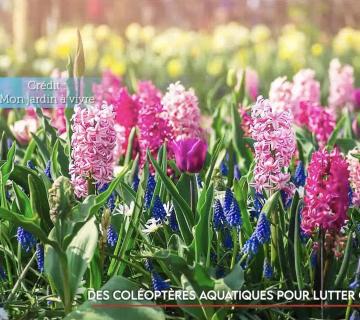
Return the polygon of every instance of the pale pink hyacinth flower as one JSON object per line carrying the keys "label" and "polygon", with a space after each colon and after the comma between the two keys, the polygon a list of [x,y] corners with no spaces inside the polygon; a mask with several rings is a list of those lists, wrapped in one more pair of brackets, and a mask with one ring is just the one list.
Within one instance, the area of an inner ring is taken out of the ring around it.
{"label": "pale pink hyacinth flower", "polygon": [[308,102],[312,104],[320,104],[320,84],[315,78],[315,71],[311,69],[301,69],[293,78],[293,83],[291,93],[292,91],[293,110],[293,114],[295,119],[300,111],[299,108],[299,103],[303,101]]}
{"label": "pale pink hyacinth flower", "polygon": [[39,125],[37,119],[33,117],[27,116],[26,116],[21,120],[19,120],[10,125],[10,129],[12,133],[20,144],[24,144],[28,143],[31,139],[32,137],[31,133],[35,133],[37,130]]}
{"label": "pale pink hyacinth flower", "polygon": [[68,77],[68,71],[62,71],[62,72],[58,69],[54,69],[51,74],[51,78],[53,78],[55,82],[59,83],[59,89],[54,92],[54,95],[56,99],[57,104],[52,112],[50,116],[51,120],[51,124],[57,129],[60,135],[66,132],[66,125],[65,110],[66,104],[67,90],[66,81]]}
{"label": "pale pink hyacinth flower", "polygon": [[291,82],[287,80],[287,77],[277,77],[271,84],[269,92],[269,99],[274,110],[281,112],[283,111],[292,112],[293,108],[292,91],[293,86]]}
{"label": "pale pink hyacinth flower", "polygon": [[191,137],[199,137],[202,133],[200,126],[200,111],[197,97],[192,89],[187,90],[178,82],[177,82],[169,85],[168,89],[161,102],[163,106],[175,140],[178,140]]}
{"label": "pale pink hyacinth flower", "polygon": [[73,133],[71,141],[72,150],[71,155],[71,161],[69,171],[71,176],[71,180],[74,186],[76,196],[80,198],[88,195],[88,179],[91,178],[96,185],[100,188],[106,183],[110,182],[113,176],[113,171],[114,159],[113,152],[115,145],[116,135],[114,127],[115,121],[115,116],[112,106],[104,105],[94,105],[82,107],[76,105],[72,119],[72,127]]}
{"label": "pale pink hyacinth flower", "polygon": [[333,59],[330,64],[329,71],[329,79],[330,83],[328,103],[329,103],[329,107],[338,112],[342,110],[345,107],[353,108],[353,104],[354,80],[354,71],[352,66],[348,65],[342,65],[338,59]]}
{"label": "pale pink hyacinth flower", "polygon": [[255,141],[254,145],[256,165],[254,171],[254,186],[258,192],[264,189],[271,190],[281,190],[287,188],[290,179],[290,175],[287,170],[296,147],[296,142],[294,133],[292,130],[292,117],[290,111],[279,111],[274,108],[269,100],[265,100],[260,96],[257,100],[256,104],[252,107],[252,118],[253,122],[251,126],[251,132],[252,136]]}
{"label": "pale pink hyacinth flower", "polygon": [[359,148],[355,148],[348,153],[347,157],[348,167],[350,174],[350,183],[352,188],[353,194],[353,204],[356,206],[360,206],[360,163],[359,159],[355,158],[354,155],[360,155],[360,150]]}

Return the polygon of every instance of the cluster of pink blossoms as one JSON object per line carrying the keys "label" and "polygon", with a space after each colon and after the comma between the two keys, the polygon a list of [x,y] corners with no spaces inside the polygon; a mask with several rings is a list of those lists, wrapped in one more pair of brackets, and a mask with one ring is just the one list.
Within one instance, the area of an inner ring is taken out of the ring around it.
{"label": "cluster of pink blossoms", "polygon": [[88,195],[88,179],[91,178],[96,185],[101,188],[106,183],[110,182],[113,176],[113,150],[115,146],[115,142],[116,136],[114,127],[115,123],[115,116],[112,107],[104,104],[105,105],[86,106],[84,107],[76,106],[74,112],[72,119],[72,127],[73,133],[71,143],[72,150],[71,155],[71,161],[69,171],[74,188],[77,197],[84,197]]}
{"label": "cluster of pink blossoms", "polygon": [[283,111],[292,112],[292,83],[288,81],[286,77],[277,77],[271,84],[269,94],[269,99],[271,103],[271,104],[275,110],[281,112]]}
{"label": "cluster of pink blossoms", "polygon": [[347,159],[349,167],[350,175],[350,181],[352,189],[353,195],[353,204],[357,206],[360,206],[360,163],[359,159],[356,158],[352,155],[360,155],[360,149],[357,148],[352,150],[348,153]]}
{"label": "cluster of pink blossoms", "polygon": [[162,99],[162,103],[164,110],[167,114],[167,118],[171,127],[174,136],[176,140],[191,137],[198,137],[201,135],[200,120],[200,110],[198,104],[198,100],[193,90],[191,89],[187,90],[179,82],[169,85],[167,92]]}
{"label": "cluster of pink blossoms", "polygon": [[330,64],[329,71],[329,79],[330,83],[328,103],[329,103],[329,107],[335,111],[340,110],[348,104],[352,107],[353,105],[354,83],[354,71],[352,66],[348,65],[342,65],[338,59],[333,59]]}
{"label": "cluster of pink blossoms", "polygon": [[164,109],[161,103],[161,93],[150,81],[145,81],[138,84],[137,97],[140,107],[138,120],[139,136],[139,143],[141,155],[141,164],[145,163],[146,155],[146,151],[149,149],[153,156],[156,156],[159,149],[164,142],[171,141],[172,133],[165,114]]}
{"label": "cluster of pink blossoms", "polygon": [[308,175],[305,188],[304,208],[302,214],[301,227],[308,235],[316,229],[320,228],[326,231],[339,231],[344,224],[347,217],[347,212],[349,205],[349,173],[346,161],[336,148],[330,154],[324,149],[313,153],[310,164],[308,168]]}
{"label": "cluster of pink blossoms", "polygon": [[[103,74],[101,83],[93,86],[93,91],[96,102],[100,104],[105,103],[112,106],[115,113],[115,127],[117,135],[115,150],[114,148],[115,160],[117,161],[120,155],[125,153],[127,148],[129,135],[132,127],[136,126],[139,108],[139,106],[135,99],[129,93],[126,87],[122,87],[120,79],[108,71]],[[134,146],[136,150],[136,142]]]}
{"label": "cluster of pink blossoms", "polygon": [[334,114],[329,110],[316,104],[309,102],[301,101],[299,104],[299,111],[297,116],[295,120],[298,125],[305,126],[310,132],[314,134],[320,146],[323,147],[327,142],[335,127],[336,123],[336,119]]}
{"label": "cluster of pink blossoms", "polygon": [[284,111],[277,111],[272,105],[269,100],[265,100],[260,96],[252,109],[252,118],[253,122],[251,128],[252,137],[256,141],[254,145],[256,165],[254,171],[254,185],[258,192],[263,189],[278,190],[286,189],[291,175],[285,171],[288,166],[295,151],[296,142],[294,134],[292,130],[292,118],[290,112]]}

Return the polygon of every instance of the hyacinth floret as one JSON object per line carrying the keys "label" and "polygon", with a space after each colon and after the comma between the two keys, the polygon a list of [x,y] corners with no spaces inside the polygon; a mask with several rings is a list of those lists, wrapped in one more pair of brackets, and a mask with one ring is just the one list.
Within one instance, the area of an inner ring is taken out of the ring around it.
{"label": "hyacinth floret", "polygon": [[355,156],[360,155],[360,148],[356,148],[348,152],[347,159],[350,176],[349,177],[352,193],[352,201],[351,201],[354,206],[360,206],[360,160],[355,157]]}
{"label": "hyacinth floret", "polygon": [[328,231],[332,230],[339,231],[344,224],[347,217],[347,212],[349,205],[349,198],[348,194],[349,186],[349,175],[348,166],[343,156],[335,149],[329,153],[324,149],[313,153],[308,169],[308,175],[305,188],[304,208],[302,214],[301,228],[308,234],[320,228]]}
{"label": "hyacinth floret", "polygon": [[178,82],[177,82],[169,85],[167,92],[163,97],[161,101],[174,137],[177,140],[188,138],[198,137],[201,135],[200,120],[200,111],[197,97],[192,89],[187,90]]}
{"label": "hyacinth floret", "polygon": [[224,212],[225,217],[227,224],[231,227],[241,227],[242,224],[241,213],[239,205],[236,199],[234,198],[233,197],[232,203],[229,210]]}
{"label": "hyacinth floret", "polygon": [[263,270],[263,274],[264,278],[269,280],[270,279],[272,278],[273,274],[273,270],[271,265],[268,260],[269,259],[265,259],[264,261]]}
{"label": "hyacinth floret", "polygon": [[305,186],[306,179],[306,175],[305,168],[302,162],[303,161],[299,161],[296,167],[294,175],[292,179],[292,181],[295,185],[297,187]]}
{"label": "hyacinth floret", "polygon": [[114,126],[114,115],[112,107],[104,104],[84,107],[76,106],[74,112],[72,119],[72,127],[73,133],[71,141],[72,152],[71,153],[71,161],[69,171],[75,191],[76,197],[84,197],[88,195],[88,179],[92,179],[96,185],[101,187],[112,180],[113,172],[113,152],[115,145],[115,140],[116,136]]}
{"label": "hyacinth floret", "polygon": [[295,135],[292,129],[292,118],[290,112],[284,111],[279,112],[274,109],[269,100],[265,100],[260,96],[252,109],[253,124],[251,128],[251,134],[255,141],[254,145],[256,165],[254,171],[254,180],[253,184],[258,193],[264,189],[269,190],[281,190],[286,186],[290,179],[290,175],[287,171],[287,167],[289,166],[296,147]]}

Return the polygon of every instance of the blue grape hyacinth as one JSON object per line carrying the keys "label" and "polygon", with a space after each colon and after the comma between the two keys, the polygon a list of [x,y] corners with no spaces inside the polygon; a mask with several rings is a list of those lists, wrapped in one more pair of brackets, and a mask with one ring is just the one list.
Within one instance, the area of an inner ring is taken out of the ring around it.
{"label": "blue grape hyacinth", "polygon": [[223,209],[221,203],[219,199],[217,199],[215,200],[214,211],[213,222],[213,226],[215,230],[220,230],[223,226],[225,222],[225,217]]}
{"label": "blue grape hyacinth", "polygon": [[17,230],[17,239],[23,249],[27,252],[29,252],[36,244],[36,239],[32,234],[21,227],[18,227]]}
{"label": "blue grape hyacinth", "polygon": [[135,174],[133,178],[132,187],[132,189],[136,192],[137,192],[140,181],[140,180],[137,174]]}
{"label": "blue grape hyacinth", "polygon": [[253,207],[250,211],[251,218],[258,218],[261,212],[265,202],[265,198],[262,193],[256,192],[255,193],[253,203]]}
{"label": "blue grape hyacinth", "polygon": [[271,279],[273,275],[273,270],[271,265],[268,260],[269,259],[265,259],[264,261],[263,270],[263,275],[265,279]]}
{"label": "blue grape hyacinth", "polygon": [[154,205],[152,209],[152,217],[159,221],[165,221],[166,219],[167,214],[163,204],[159,196],[158,195],[155,197],[154,204]]}
{"label": "blue grape hyacinth", "polygon": [[228,212],[229,211],[233,201],[233,199],[234,197],[232,192],[228,187],[225,192],[224,207],[224,212]]}
{"label": "blue grape hyacinth", "polygon": [[233,200],[229,210],[224,212],[225,216],[227,222],[230,227],[241,227],[242,223],[241,214],[239,206],[237,201],[234,197]]}
{"label": "blue grape hyacinth", "polygon": [[39,272],[44,272],[44,247],[41,243],[37,243],[36,246],[36,250],[37,264]]}
{"label": "blue grape hyacinth", "polygon": [[35,170],[36,169],[35,165],[32,160],[28,160],[27,163],[27,167],[30,169]]}
{"label": "blue grape hyacinth", "polygon": [[51,171],[51,162],[52,161],[48,160],[46,166],[44,170],[45,175],[51,180],[52,180]]}
{"label": "blue grape hyacinth", "polygon": [[156,272],[152,272],[151,276],[153,291],[161,291],[168,290],[170,287],[168,283],[164,281],[164,279]]}
{"label": "blue grape hyacinth", "polygon": [[169,225],[171,229],[173,232],[177,232],[179,231],[179,227],[176,217],[175,209],[173,207],[170,212],[169,221]]}
{"label": "blue grape hyacinth", "polygon": [[302,162],[303,161],[299,161],[295,170],[295,172],[292,180],[296,187],[305,186],[306,179],[306,175],[304,166]]}
{"label": "blue grape hyacinth", "polygon": [[223,244],[225,249],[229,250],[233,248],[233,242],[230,231],[227,229],[225,229],[224,232]]}
{"label": "blue grape hyacinth", "polygon": [[148,209],[150,207],[153,195],[156,185],[156,183],[154,175],[149,175],[147,182],[147,185],[144,198],[144,204],[146,209]]}
{"label": "blue grape hyacinth", "polygon": [[115,247],[116,244],[118,240],[118,235],[113,226],[111,224],[108,228],[107,233],[107,242],[110,247]]}
{"label": "blue grape hyacinth", "polygon": [[222,160],[220,167],[220,171],[221,175],[226,176],[228,175],[229,170],[227,164],[223,161]]}
{"label": "blue grape hyacinth", "polygon": [[251,257],[257,253],[259,249],[260,244],[258,239],[255,233],[253,233],[251,237],[246,241],[242,249],[242,253],[245,254],[246,254],[250,257]]}
{"label": "blue grape hyacinth", "polygon": [[270,222],[264,213],[261,213],[255,230],[255,234],[260,244],[264,244],[270,242],[271,231],[270,228],[271,225]]}

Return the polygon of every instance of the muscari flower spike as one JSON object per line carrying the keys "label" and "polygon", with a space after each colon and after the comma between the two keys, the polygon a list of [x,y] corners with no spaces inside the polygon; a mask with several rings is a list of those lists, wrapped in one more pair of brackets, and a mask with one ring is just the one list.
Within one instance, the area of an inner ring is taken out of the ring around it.
{"label": "muscari flower spike", "polygon": [[[116,196],[114,192],[108,197],[106,204],[106,205],[109,209],[111,213],[115,208]],[[98,192],[101,193],[105,192],[108,189],[109,185],[110,184],[105,183],[102,187],[98,189]]]}
{"label": "muscari flower spike", "polygon": [[147,210],[150,206],[153,195],[155,189],[156,183],[154,175],[149,175],[147,182],[147,186],[144,198],[145,209],[146,208]]}
{"label": "muscari flower spike", "polygon": [[242,249],[242,253],[245,254],[246,254],[250,257],[251,257],[257,253],[260,245],[259,241],[255,233],[253,233],[251,237],[247,240]]}
{"label": "muscari flower spike", "polygon": [[150,272],[154,271],[153,270],[153,265],[151,260],[147,258],[146,260],[145,258],[144,265],[146,270]]}
{"label": "muscari flower spike", "polygon": [[268,260],[269,259],[265,259],[263,267],[263,275],[265,279],[271,279],[273,275],[273,270],[271,265]]}
{"label": "muscari flower spike", "polygon": [[27,252],[29,252],[36,244],[36,239],[32,234],[21,227],[18,227],[17,232],[17,239],[23,249]]}
{"label": "muscari flower spike", "polygon": [[354,310],[349,320],[360,320],[360,315],[358,311],[356,310]]}
{"label": "muscari flower spike", "polygon": [[224,229],[224,233],[223,244],[224,248],[229,250],[233,248],[233,243],[231,235],[229,230],[227,228],[225,231]]}
{"label": "muscari flower spike", "polygon": [[221,203],[219,199],[216,199],[214,207],[213,226],[215,230],[220,230],[223,226],[225,222],[225,217],[223,209]]}
{"label": "muscari flower spike", "polygon": [[196,174],[196,179],[198,187],[201,188],[203,187],[203,184],[200,174]]}
{"label": "muscari flower spike", "polygon": [[151,276],[153,291],[161,291],[168,290],[170,287],[168,283],[164,281],[164,279],[156,272],[152,272]]}
{"label": "muscari flower spike", "polygon": [[270,226],[270,222],[264,213],[261,213],[256,227],[255,232],[254,232],[259,242],[259,244],[264,244],[269,242],[270,240],[271,233]]}
{"label": "muscari flower spike", "polygon": [[302,162],[303,161],[299,161],[295,170],[295,172],[292,180],[296,187],[305,186],[306,179],[306,175],[304,166]]}
{"label": "muscari flower spike", "polygon": [[140,180],[137,174],[135,174],[133,180],[132,185],[132,189],[136,192],[137,192],[140,181]]}
{"label": "muscari flower spike", "polygon": [[287,209],[291,206],[292,200],[292,198],[290,194],[284,190],[281,190],[280,193],[283,204],[285,208],[286,209]]}
{"label": "muscari flower spike", "polygon": [[152,211],[152,217],[157,220],[160,221],[164,221],[166,218],[167,214],[163,204],[161,201],[160,197],[158,195],[155,197],[154,204]]}
{"label": "muscari flower spike", "polygon": [[36,246],[36,251],[37,263],[38,269],[40,273],[44,272],[44,247],[41,243],[37,243]]}
{"label": "muscari flower spike", "polygon": [[251,218],[258,218],[262,210],[265,200],[265,198],[262,193],[258,192],[255,192],[253,203],[253,207],[250,212]]}
{"label": "muscari flower spike", "polygon": [[114,247],[116,244],[118,239],[118,235],[117,233],[112,225],[109,225],[107,232],[107,242],[110,247]]}
{"label": "muscari flower spike", "polygon": [[239,166],[236,164],[235,163],[234,170],[234,177],[236,180],[240,180],[241,178],[241,172]]}
{"label": "muscari flower spike", "polygon": [[45,175],[51,180],[52,180],[51,171],[51,162],[49,159],[44,170]]}
{"label": "muscari flower spike", "polygon": [[179,227],[176,217],[175,210],[173,207],[172,210],[170,212],[169,221],[169,225],[172,231],[174,232],[178,232],[179,231]]}
{"label": "muscari flower spike", "polygon": [[28,160],[27,162],[27,166],[29,169],[36,170],[35,164],[34,164],[32,160]]}
{"label": "muscari flower spike", "polygon": [[224,212],[228,212],[229,211],[233,201],[233,194],[232,192],[228,187],[225,192],[224,207]]}
{"label": "muscari flower spike", "polygon": [[239,206],[237,201],[234,197],[233,200],[229,210],[224,212],[225,216],[227,222],[230,227],[241,227],[242,223],[241,214]]}
{"label": "muscari flower spike", "polygon": [[220,167],[220,171],[221,175],[226,176],[228,175],[229,169],[226,163],[224,162],[226,161],[222,161]]}

